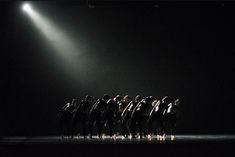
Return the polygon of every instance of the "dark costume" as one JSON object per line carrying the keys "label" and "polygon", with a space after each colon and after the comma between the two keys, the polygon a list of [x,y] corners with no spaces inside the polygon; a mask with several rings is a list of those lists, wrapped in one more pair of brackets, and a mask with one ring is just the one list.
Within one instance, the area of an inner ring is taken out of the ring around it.
{"label": "dark costume", "polygon": [[117,129],[117,133],[121,133],[123,134],[122,119],[123,119],[122,114],[125,109],[128,105],[130,101],[130,98],[127,94],[123,99],[123,100],[119,102],[119,107],[117,112],[116,123]]}
{"label": "dark costume", "polygon": [[167,129],[170,130],[170,134],[173,135],[174,135],[174,131],[176,126],[177,118],[178,120],[179,111],[178,102],[178,98],[175,103],[170,103],[168,106],[168,107],[165,118],[166,118],[165,120]]}
{"label": "dark costume", "polygon": [[[82,100],[82,101],[77,109],[76,113],[75,114],[73,123],[74,125],[75,126],[79,124],[80,124],[80,128],[81,130],[79,131],[83,133],[84,139],[86,137],[88,128],[87,128],[89,116],[89,113],[92,105],[90,101],[88,100],[92,98],[93,97],[87,96],[86,96],[85,100]],[[78,131],[79,129],[79,128],[77,129]]]}
{"label": "dark costume", "polygon": [[130,121],[132,112],[138,103],[139,102],[133,101],[131,101],[126,107],[123,111],[121,115],[122,119],[122,127],[123,131],[122,134],[127,138],[131,131],[130,125]]}
{"label": "dark costume", "polygon": [[166,103],[160,102],[159,100],[159,102],[155,104],[155,105],[152,109],[149,116],[149,121],[148,126],[149,124],[149,130],[151,134],[155,134],[162,135],[165,133],[165,116],[168,106],[168,104]]}
{"label": "dark costume", "polygon": [[90,137],[92,137],[92,133],[94,124],[95,122],[98,129],[98,136],[101,137],[102,133],[103,126],[103,122],[105,114],[105,112],[107,105],[106,101],[107,101],[106,99],[102,98],[103,99],[98,99],[97,101],[92,107],[89,113],[89,122],[88,124]]}
{"label": "dark costume", "polygon": [[68,137],[72,135],[71,128],[71,123],[73,115],[74,106],[70,103],[67,103],[66,105],[61,108],[59,115],[59,121],[60,129],[62,137],[62,139],[64,135],[68,136]]}
{"label": "dark costume", "polygon": [[109,135],[112,136],[113,136],[116,131],[116,126],[115,128],[116,123],[116,119],[114,118],[116,118],[119,106],[118,101],[110,99],[107,103],[107,106],[105,116],[105,122],[107,125],[109,129]]}
{"label": "dark costume", "polygon": [[136,132],[136,127],[140,128],[139,129],[140,134],[140,138],[144,137],[143,136],[144,129],[146,129],[145,135],[146,133],[147,135],[147,128],[143,128],[146,127],[148,126],[146,126],[149,114],[151,108],[151,104],[152,98],[148,97],[144,100],[143,100],[137,104],[137,105],[132,112],[131,119],[131,125],[133,129],[133,134],[132,132],[133,137],[135,136]]}

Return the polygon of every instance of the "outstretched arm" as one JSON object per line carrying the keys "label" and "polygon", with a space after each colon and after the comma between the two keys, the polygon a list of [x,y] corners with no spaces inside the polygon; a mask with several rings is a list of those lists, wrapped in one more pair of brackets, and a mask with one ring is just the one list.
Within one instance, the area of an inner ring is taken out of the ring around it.
{"label": "outstretched arm", "polygon": [[151,110],[149,114],[149,116],[150,118],[157,107],[160,103],[160,101],[158,101]]}
{"label": "outstretched arm", "polygon": [[132,117],[140,105],[141,103],[141,101],[140,101],[133,110],[131,116]]}
{"label": "outstretched arm", "polygon": [[122,113],[121,116],[122,118],[126,112],[126,111],[133,102],[131,101],[125,108]]}

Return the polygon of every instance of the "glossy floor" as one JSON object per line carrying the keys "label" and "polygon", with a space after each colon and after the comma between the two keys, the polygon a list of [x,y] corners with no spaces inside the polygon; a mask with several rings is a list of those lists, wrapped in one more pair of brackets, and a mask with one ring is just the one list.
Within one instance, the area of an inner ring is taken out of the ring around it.
{"label": "glossy floor", "polygon": [[166,136],[166,140],[159,140],[156,135],[152,138],[142,138],[144,139],[135,138],[129,139],[131,138],[124,138],[121,136],[117,136],[116,138],[112,138],[108,136],[105,136],[101,139],[96,136],[93,136],[92,139],[88,138],[85,139],[81,136],[72,138],[66,138],[66,137],[62,139],[60,136],[44,136],[24,137],[2,137],[0,140],[0,144],[78,144],[89,143],[94,144],[105,143],[109,144],[110,143],[121,143],[127,143],[125,144],[131,143],[129,144],[138,143],[150,143],[148,144],[155,143],[160,143],[158,144],[165,143],[195,143],[216,142],[234,142],[235,144],[235,135],[176,135],[174,141],[173,139],[172,141],[170,136]]}

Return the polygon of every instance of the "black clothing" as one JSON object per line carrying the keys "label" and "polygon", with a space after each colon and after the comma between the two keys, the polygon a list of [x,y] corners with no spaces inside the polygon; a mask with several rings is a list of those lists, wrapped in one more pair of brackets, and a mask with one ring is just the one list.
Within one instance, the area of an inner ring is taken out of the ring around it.
{"label": "black clothing", "polygon": [[163,135],[165,132],[165,117],[168,106],[166,103],[158,103],[160,104],[156,104],[151,111],[149,117],[150,117],[149,120],[148,127],[149,125],[149,130],[151,133],[152,134],[158,134]]}
{"label": "black clothing", "polygon": [[179,109],[177,105],[170,103],[168,106],[168,107],[165,118],[166,128],[166,129],[170,130],[171,135],[175,133],[173,133],[174,131],[176,126],[177,118],[178,120]]}
{"label": "black clothing", "polygon": [[121,115],[122,119],[122,127],[123,131],[122,129],[122,134],[125,135],[126,138],[131,131],[132,130],[134,129],[130,128],[130,121],[132,112],[135,107],[136,107],[137,103],[138,102],[131,101],[125,108],[122,113]]}
{"label": "black clothing", "polygon": [[87,129],[89,128],[87,128],[89,116],[90,108],[91,110],[91,105],[89,101],[87,101],[83,100],[79,106],[75,114],[73,123],[74,129],[78,130],[80,129],[76,129],[76,125],[80,124],[81,128],[80,126],[81,130],[79,131],[82,132],[82,133],[84,137],[84,139],[87,134]]}
{"label": "black clothing", "polygon": [[89,124],[88,122],[89,132],[92,137],[93,127],[95,122],[96,124],[98,129],[98,133],[99,137],[101,137],[103,126],[103,122],[105,114],[106,106],[107,106],[105,101],[102,99],[98,99],[97,101],[92,107],[89,113]]}
{"label": "black clothing", "polygon": [[60,130],[63,138],[64,135],[69,136],[73,135],[72,134],[71,129],[71,123],[73,114],[74,106],[69,103],[66,104],[66,105],[61,108],[59,115],[59,120]]}
{"label": "black clothing", "polygon": [[132,133],[134,137],[136,133],[136,127],[139,128],[140,136],[141,139],[143,135],[144,130],[146,135],[148,131],[148,130],[147,126],[146,126],[149,114],[151,108],[151,104],[146,102],[145,100],[141,100],[143,101],[139,102],[132,112],[131,117],[131,125],[133,129],[133,132]]}
{"label": "black clothing", "polygon": [[90,109],[91,111],[92,104],[88,101],[83,100],[81,103],[81,108],[80,106],[81,113],[88,115],[89,115]]}
{"label": "black clothing", "polygon": [[122,125],[122,114],[124,110],[128,104],[124,101],[121,101],[120,103],[119,101],[118,108],[116,119],[116,129],[118,130],[115,130],[119,133],[122,133],[123,130]]}
{"label": "black clothing", "polygon": [[116,133],[116,127],[114,127],[116,124],[116,119],[119,106],[118,102],[114,100],[112,100],[110,99],[107,103],[106,113],[105,117],[105,121],[107,124],[109,128],[109,133],[111,137],[114,133],[115,131]]}

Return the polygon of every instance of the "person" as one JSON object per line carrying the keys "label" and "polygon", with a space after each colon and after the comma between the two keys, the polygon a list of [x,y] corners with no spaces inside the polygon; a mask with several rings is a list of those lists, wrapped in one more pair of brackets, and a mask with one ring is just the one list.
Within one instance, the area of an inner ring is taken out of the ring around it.
{"label": "person", "polygon": [[116,125],[116,119],[119,107],[119,104],[122,99],[123,98],[119,95],[118,95],[112,99],[110,99],[107,101],[107,105],[105,119],[105,124],[107,124],[106,127],[107,125],[109,129],[109,133],[110,137],[116,138],[114,137],[116,137],[116,133],[115,135],[117,128],[115,127]]}
{"label": "person", "polygon": [[60,109],[59,114],[59,124],[62,138],[63,140],[64,136],[65,134],[68,138],[72,135],[71,128],[71,122],[72,120],[74,107],[73,102],[71,103],[69,102],[67,103]]}
{"label": "person", "polygon": [[89,120],[88,124],[89,130],[89,137],[92,138],[92,135],[94,123],[96,123],[96,124],[98,131],[98,137],[100,138],[102,137],[103,123],[104,118],[107,105],[107,101],[112,98],[109,95],[105,94],[104,95],[101,99],[98,99],[94,105],[92,107],[89,113]]}
{"label": "person", "polygon": [[154,134],[158,134],[157,131],[156,126],[158,121],[156,120],[158,120],[156,116],[157,115],[154,115],[156,108],[157,110],[160,103],[160,100],[156,100],[158,99],[154,100],[152,104],[152,108],[149,114],[148,124],[150,136],[151,139],[154,135]]}
{"label": "person", "polygon": [[[151,111],[149,117],[149,124],[148,124],[152,135],[155,130],[156,130],[157,135],[157,139],[161,140],[165,140],[165,116],[170,100],[168,96],[164,96],[161,101],[155,104],[155,105]],[[153,124],[154,122],[155,126],[153,128]]]}
{"label": "person", "polygon": [[171,140],[174,140],[175,138],[174,134],[175,134],[174,132],[176,127],[176,123],[179,115],[179,99],[177,99],[173,102],[175,103],[170,103],[168,106],[168,108],[166,114],[166,125],[169,129],[170,130],[170,134]]}
{"label": "person", "polygon": [[130,102],[130,96],[129,95],[125,95],[119,104],[119,108],[118,112],[120,113],[120,117],[122,113],[127,106]]}
{"label": "person", "polygon": [[77,123],[81,124],[81,128],[80,132],[82,132],[84,138],[86,138],[87,134],[87,130],[88,130],[87,126],[88,124],[89,112],[91,108],[92,104],[93,97],[88,95],[86,95],[85,100],[82,100],[80,105],[76,113],[76,119],[75,124]]}
{"label": "person", "polygon": [[71,125],[70,123],[71,127],[71,135],[73,139],[75,135],[79,135],[79,130],[78,126],[79,114],[80,116],[79,112],[80,104],[78,99],[73,99],[71,103],[72,108],[71,111]]}
{"label": "person", "polygon": [[131,116],[133,110],[136,106],[143,98],[142,96],[138,95],[135,98],[135,100],[130,102],[129,103],[125,108],[122,113],[121,115],[122,119],[122,133],[125,138],[128,138],[128,134],[129,136],[132,131],[133,133],[133,128],[130,128],[130,124]]}
{"label": "person", "polygon": [[119,105],[116,118],[116,129],[117,127],[116,132],[117,130],[116,134],[118,135],[123,132],[122,123],[122,114],[127,105],[130,103],[130,97],[129,95],[125,95],[121,101],[119,101]]}
{"label": "person", "polygon": [[[147,97],[138,103],[137,105],[132,112],[131,119],[132,117],[131,123],[132,121],[132,125],[136,125],[136,123],[139,130],[141,140],[143,136],[143,132],[146,135],[148,131],[147,126],[146,126],[149,114],[151,107],[151,103],[152,105],[153,97],[151,96],[149,96]],[[133,138],[135,135],[135,129],[134,131]]]}

